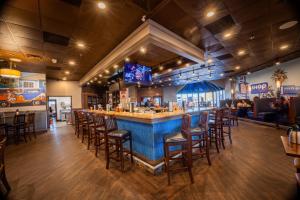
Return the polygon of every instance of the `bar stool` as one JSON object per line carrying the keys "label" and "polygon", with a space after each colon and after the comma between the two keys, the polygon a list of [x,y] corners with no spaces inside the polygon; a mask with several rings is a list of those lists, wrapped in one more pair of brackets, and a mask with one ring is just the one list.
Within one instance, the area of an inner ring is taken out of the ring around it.
{"label": "bar stool", "polygon": [[223,134],[221,132],[223,128],[222,127],[222,110],[215,110],[213,115],[213,119],[209,119],[208,124],[208,125],[210,144],[213,142],[215,142],[216,147],[218,154],[219,152],[219,144],[220,146],[222,142],[224,148],[225,148],[224,141],[222,137],[223,137]]}
{"label": "bar stool", "polygon": [[85,133],[87,133],[86,136],[87,136],[87,140],[88,144],[87,145],[87,149],[90,149],[90,145],[92,144],[94,139],[95,139],[95,136],[96,132],[94,130],[97,125],[94,117],[95,114],[90,112],[86,112],[85,115],[86,122],[87,124],[86,129],[87,129]]}
{"label": "bar stool", "polygon": [[[129,152],[127,152],[127,155],[130,154],[131,163],[133,163],[132,141],[131,133],[130,132],[126,130],[122,130],[118,129],[118,128],[115,116],[111,115],[107,116],[105,116],[105,142],[106,162],[106,169],[109,169],[110,159],[112,159],[121,162],[121,169],[123,173],[124,171],[124,154],[125,150],[124,147],[124,143],[129,142]],[[115,147],[115,150],[111,149],[111,147]],[[113,154],[117,154],[114,157]]]}
{"label": "bar stool", "polygon": [[6,137],[5,137],[1,140],[0,145],[0,180],[5,187],[6,192],[5,194],[0,190],[0,199],[5,199],[5,198],[10,190],[11,190],[11,188],[7,180],[5,170],[5,162],[4,157],[6,145]]}
{"label": "bar stool", "polygon": [[75,125],[75,135],[78,135],[79,133],[79,120],[78,111],[74,110],[73,113],[74,111]]}
{"label": "bar stool", "polygon": [[[225,109],[223,110],[222,121],[222,128],[221,132],[222,136],[222,139],[225,140],[225,136],[229,138],[230,144],[232,144],[231,129],[231,113],[230,109]],[[221,143],[224,144],[224,143],[225,142]],[[224,148],[225,150],[225,145]],[[227,127],[227,131],[226,129]]]}
{"label": "bar stool", "polygon": [[6,126],[6,129],[7,135],[9,131],[12,131],[14,135],[16,145],[19,141],[20,140],[20,136],[22,135],[25,141],[26,142],[27,142],[26,135],[26,130],[25,119],[26,115],[24,114],[15,114],[13,121],[13,124],[9,125]]}
{"label": "bar stool", "polygon": [[94,131],[95,138],[94,142],[95,148],[95,155],[97,158],[98,151],[99,151],[101,146],[104,145],[105,147],[105,120],[104,115],[100,114],[94,114],[93,117],[93,122],[95,125],[92,130],[93,131]]}
{"label": "bar stool", "polygon": [[[170,179],[172,171],[173,172],[184,171],[188,171],[190,178],[191,183],[194,183],[194,181],[192,173],[192,155],[190,145],[190,141],[186,136],[188,135],[187,131],[190,126],[190,116],[186,114],[182,116],[182,128],[181,133],[177,133],[168,135],[164,137],[164,159],[165,169],[167,173],[168,179],[168,185],[172,184]],[[171,168],[170,162],[177,162],[179,161],[183,162],[184,166],[183,167]],[[177,156],[180,155],[179,157]]]}
{"label": "bar stool", "polygon": [[[35,113],[29,113],[27,116],[27,120],[25,124],[26,132],[26,133],[30,134],[28,133],[32,133],[34,136],[34,138],[36,138],[35,123]],[[31,141],[31,137],[29,134],[29,138]]]}
{"label": "bar stool", "polygon": [[209,151],[210,145],[209,147],[208,130],[208,112],[201,112],[199,118],[198,128],[192,128],[189,133],[191,136],[191,141],[192,139],[191,146],[192,150],[195,149],[195,151],[192,151],[192,158],[196,158],[206,156],[207,160],[209,165],[211,165],[210,155]]}
{"label": "bar stool", "polygon": [[88,118],[88,113],[86,112],[81,111],[80,113],[79,111],[79,120],[80,118],[79,125],[80,131],[82,135],[82,141],[80,142],[84,143],[85,136],[86,137],[87,137],[89,133]]}

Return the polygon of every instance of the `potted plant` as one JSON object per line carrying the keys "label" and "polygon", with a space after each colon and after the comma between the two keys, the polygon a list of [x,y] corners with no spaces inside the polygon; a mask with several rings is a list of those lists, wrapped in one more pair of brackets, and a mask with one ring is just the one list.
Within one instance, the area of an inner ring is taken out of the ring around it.
{"label": "potted plant", "polygon": [[281,96],[280,95],[280,88],[283,82],[288,79],[287,74],[287,72],[279,68],[277,69],[273,72],[272,78],[271,76],[272,80],[274,80],[275,81],[277,89],[277,97]]}

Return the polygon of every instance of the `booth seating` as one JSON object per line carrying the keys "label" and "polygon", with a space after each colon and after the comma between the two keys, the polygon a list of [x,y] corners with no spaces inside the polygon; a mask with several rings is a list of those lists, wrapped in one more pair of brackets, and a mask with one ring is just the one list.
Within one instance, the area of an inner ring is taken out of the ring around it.
{"label": "booth seating", "polygon": [[[228,107],[232,107],[232,103],[234,108],[237,108],[237,109],[235,115],[236,113],[237,117],[247,117],[247,113],[252,110],[253,106],[253,102],[248,99],[233,99],[235,100],[229,99],[225,99],[227,100],[220,100],[220,107],[223,108],[227,107],[228,104]],[[247,104],[252,105],[248,108],[249,107],[245,108],[238,108],[237,107],[237,104],[243,101],[247,103]]]}
{"label": "booth seating", "polygon": [[290,97],[289,114],[289,118],[290,124],[295,124],[293,123],[300,124],[300,97]]}
{"label": "booth seating", "polygon": [[251,118],[262,121],[267,122],[274,122],[276,119],[276,113],[272,107],[271,108],[271,104],[275,102],[277,100],[274,98],[262,98],[260,99],[254,99],[253,112],[248,112],[248,117]]}

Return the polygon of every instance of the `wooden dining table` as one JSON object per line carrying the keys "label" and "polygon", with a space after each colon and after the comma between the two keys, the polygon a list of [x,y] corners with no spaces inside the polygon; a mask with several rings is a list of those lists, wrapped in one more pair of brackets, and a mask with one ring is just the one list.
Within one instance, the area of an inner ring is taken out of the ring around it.
{"label": "wooden dining table", "polygon": [[294,157],[296,157],[300,158],[300,144],[298,144],[290,143],[287,136],[281,136],[281,140],[285,151],[286,155]]}

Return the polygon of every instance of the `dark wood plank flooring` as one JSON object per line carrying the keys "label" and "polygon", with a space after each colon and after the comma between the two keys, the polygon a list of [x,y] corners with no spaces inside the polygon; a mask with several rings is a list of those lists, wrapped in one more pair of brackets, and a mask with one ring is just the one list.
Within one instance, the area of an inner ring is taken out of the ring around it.
{"label": "dark wood plank flooring", "polygon": [[45,200],[64,199],[184,199],[249,199],[253,200],[262,199],[296,199],[296,193],[295,170],[292,164],[293,159],[285,155],[280,139],[280,135],[284,135],[285,131],[253,124],[246,122],[241,122],[239,127],[233,127],[233,143],[231,147],[227,141],[226,149],[219,154],[212,152],[212,166],[208,166],[206,159],[195,162],[193,170],[195,180],[195,184],[190,184],[188,174],[183,172],[172,176],[172,186],[167,186],[166,174],[154,176],[137,166],[132,167],[123,175],[113,163],[110,170],[106,170],[103,153],[96,159],[93,150],[87,150],[86,145],[74,136],[72,127],[62,127],[50,132],[38,136],[36,140],[18,145],[9,145],[6,152],[7,174],[12,189],[8,199],[41,199]]}

